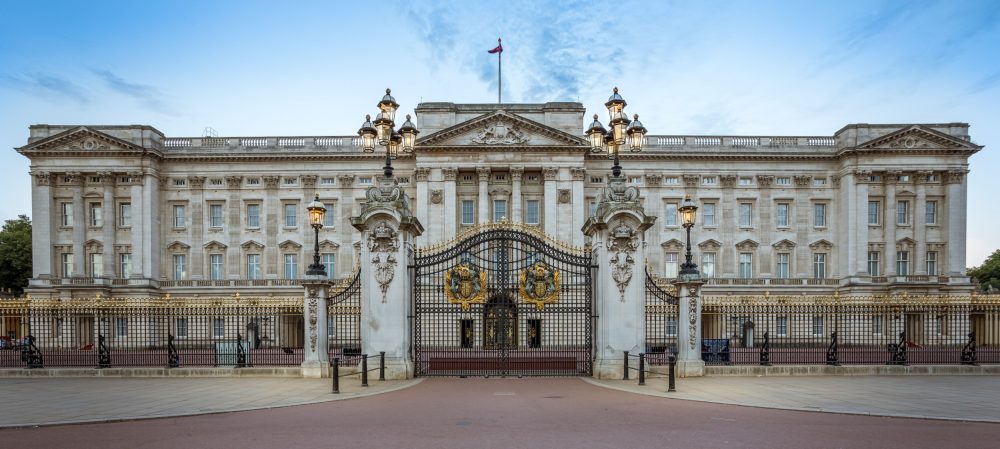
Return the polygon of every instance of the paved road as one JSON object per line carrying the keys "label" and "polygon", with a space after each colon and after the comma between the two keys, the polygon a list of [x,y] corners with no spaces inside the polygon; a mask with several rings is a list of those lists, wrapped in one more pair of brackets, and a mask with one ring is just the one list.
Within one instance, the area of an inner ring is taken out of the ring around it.
{"label": "paved road", "polygon": [[598,387],[579,379],[534,379],[428,379],[407,389],[381,395],[348,400],[266,410],[124,422],[0,430],[0,447],[23,448],[172,448],[185,447],[266,448],[300,447],[329,448],[549,448],[685,448],[700,447],[751,448],[829,448],[854,447],[903,448],[979,448],[992,446],[1000,437],[1000,424],[876,417],[764,409],[650,397]]}

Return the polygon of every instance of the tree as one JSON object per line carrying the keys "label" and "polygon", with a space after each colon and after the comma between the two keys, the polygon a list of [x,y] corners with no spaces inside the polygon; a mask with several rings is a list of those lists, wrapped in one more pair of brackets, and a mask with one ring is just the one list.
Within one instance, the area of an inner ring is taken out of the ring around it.
{"label": "tree", "polygon": [[968,275],[975,279],[983,290],[996,289],[1000,289],[1000,248],[991,254],[981,266],[971,268],[966,270]]}
{"label": "tree", "polygon": [[11,290],[19,295],[27,285],[32,271],[32,227],[30,219],[25,215],[19,215],[18,219],[7,220],[0,231],[0,288]]}

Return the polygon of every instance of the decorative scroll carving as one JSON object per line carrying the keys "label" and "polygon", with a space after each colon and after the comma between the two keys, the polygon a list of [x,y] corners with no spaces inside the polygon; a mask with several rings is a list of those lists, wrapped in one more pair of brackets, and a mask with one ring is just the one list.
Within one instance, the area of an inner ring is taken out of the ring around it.
{"label": "decorative scroll carving", "polygon": [[243,176],[229,175],[231,176],[225,176],[225,180],[228,188],[232,189],[236,189],[242,186]]}
{"label": "decorative scroll carving", "polygon": [[206,177],[202,176],[189,176],[187,179],[190,186],[195,189],[203,189]]}
{"label": "decorative scroll carving", "polygon": [[720,182],[723,187],[733,187],[736,185],[738,178],[736,175],[720,175]]}
{"label": "decorative scroll carving", "polygon": [[653,187],[657,186],[661,186],[663,182],[663,175],[656,173],[645,174],[646,181],[646,185]]}
{"label": "decorative scroll carving", "polygon": [[51,185],[51,173],[46,171],[35,171],[30,173],[35,179],[37,186],[47,186]]}
{"label": "decorative scroll carving", "polygon": [[947,183],[951,184],[952,183],[961,183],[964,179],[967,172],[960,170],[947,171]]}
{"label": "decorative scroll carving", "polygon": [[685,174],[681,176],[686,187],[697,187],[701,179],[700,175]]}
{"label": "decorative scroll carving", "polygon": [[404,216],[412,216],[409,204],[409,200],[404,191],[395,178],[381,178],[378,186],[371,186],[366,191],[366,196],[367,200],[362,207],[362,216],[371,208],[388,208],[397,210]]}
{"label": "decorative scroll carving", "polygon": [[311,353],[315,353],[318,339],[318,328],[317,330],[318,318],[317,316],[319,299],[317,295],[317,289],[314,287],[308,287],[308,301],[307,305],[309,316],[309,329],[310,349]]}
{"label": "decorative scroll carving", "polygon": [[426,167],[418,167],[414,169],[414,177],[417,182],[429,181],[428,180],[430,173],[430,168]]}
{"label": "decorative scroll carving", "polygon": [[579,167],[574,167],[570,169],[570,171],[572,176],[572,180],[577,181],[581,181],[585,180],[586,171],[585,168]]}
{"label": "decorative scroll carving", "polygon": [[558,194],[558,203],[570,203],[571,199],[571,189],[559,189]]}
{"label": "decorative scroll carving", "polygon": [[443,190],[439,189],[431,189],[430,202],[433,204],[438,204],[442,203],[443,199]]}
{"label": "decorative scroll carving", "polygon": [[518,182],[522,181],[524,171],[524,167],[519,166],[515,166],[510,168],[511,181]]}
{"label": "decorative scroll carving", "polygon": [[812,179],[812,175],[794,175],[793,178],[795,185],[799,187],[808,187],[811,183]]}
{"label": "decorative scroll carving", "polygon": [[443,176],[445,181],[449,181],[454,182],[457,178],[458,169],[453,167],[450,167],[442,169]]}
{"label": "decorative scroll carving", "polygon": [[520,273],[518,286],[520,295],[526,302],[534,304],[537,310],[542,311],[546,304],[552,304],[558,301],[560,284],[560,272],[541,260],[538,260]]}
{"label": "decorative scroll carving", "polygon": [[261,177],[267,189],[275,189],[278,187],[280,180],[280,176],[269,175]]}
{"label": "decorative scroll carving", "polygon": [[310,189],[315,188],[318,177],[317,175],[306,174],[308,175],[301,175],[300,178],[303,188]]}
{"label": "decorative scroll carving", "polygon": [[354,184],[355,180],[355,175],[337,175],[337,181],[340,186],[346,188],[352,188]]}
{"label": "decorative scroll carving", "polygon": [[689,311],[688,309],[689,329],[689,348],[692,350],[696,349],[698,339],[697,336],[697,323],[699,314],[698,299],[698,287],[694,285],[688,287]]}
{"label": "decorative scroll carving", "polygon": [[478,175],[479,181],[482,182],[488,182],[492,170],[488,167],[478,167],[476,170]]}
{"label": "decorative scroll carving", "polygon": [[477,132],[475,136],[471,137],[472,143],[491,145],[502,145],[523,144],[529,141],[530,137],[520,130],[517,124],[512,123],[508,124],[504,119],[498,117],[497,121],[491,124],[487,124],[484,128]]}
{"label": "decorative scroll carving", "polygon": [[634,255],[639,246],[639,242],[634,230],[622,221],[613,229],[607,244],[612,270],[612,277],[618,287],[620,294],[620,301],[624,301],[624,293],[633,275],[634,267]]}
{"label": "decorative scroll carving", "polygon": [[453,268],[445,272],[444,281],[444,288],[448,301],[453,304],[460,304],[463,311],[468,311],[472,304],[480,304],[486,301],[487,273],[478,269],[472,262],[470,254],[466,253],[462,257],[461,262]]}
{"label": "decorative scroll carving", "polygon": [[395,269],[397,262],[395,255],[399,251],[398,233],[383,221],[375,226],[368,239],[368,247],[372,254],[371,262],[374,266],[375,279],[379,284],[382,294],[382,302],[386,302],[386,294],[394,276]]}
{"label": "decorative scroll carving", "polygon": [[557,180],[558,176],[558,168],[554,167],[543,167],[543,176],[545,181],[553,181]]}
{"label": "decorative scroll carving", "polygon": [[756,179],[758,184],[762,188],[768,188],[772,186],[774,179],[774,175],[757,175]]}

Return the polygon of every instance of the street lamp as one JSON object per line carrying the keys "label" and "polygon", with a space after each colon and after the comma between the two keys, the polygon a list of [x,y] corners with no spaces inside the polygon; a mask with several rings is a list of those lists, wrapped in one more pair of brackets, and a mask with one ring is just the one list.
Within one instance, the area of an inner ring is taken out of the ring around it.
{"label": "street lamp", "polygon": [[406,120],[397,132],[394,128],[395,124],[394,120],[396,112],[399,106],[391,95],[391,90],[387,88],[384,96],[378,104],[379,111],[373,123],[370,115],[366,115],[366,119],[359,130],[360,144],[364,153],[374,153],[376,144],[386,148],[386,157],[384,169],[385,178],[392,178],[393,169],[391,163],[397,156],[400,151],[404,153],[413,153],[416,136],[419,132],[411,121],[411,116],[407,115]]}
{"label": "street lamp", "polygon": [[609,124],[610,130],[606,129],[600,122],[596,113],[594,119],[586,132],[590,140],[592,153],[606,153],[609,158],[613,159],[612,176],[617,177],[621,176],[621,168],[619,158],[619,151],[627,145],[630,152],[640,152],[645,142],[646,129],[638,119],[638,114],[634,115],[634,120],[629,120],[623,109],[627,104],[619,94],[616,86],[612,95],[605,104],[609,114]]}
{"label": "street lamp", "polygon": [[324,217],[326,210],[324,204],[320,202],[317,194],[314,200],[307,205],[310,223],[314,230],[315,234],[315,241],[313,263],[309,265],[306,274],[309,275],[327,276],[326,270],[324,265],[320,263],[319,246],[319,231],[323,226]]}
{"label": "street lamp", "polygon": [[681,266],[679,273],[681,275],[698,275],[697,264],[692,262],[691,245],[691,228],[694,226],[696,214],[698,207],[691,198],[686,196],[678,210],[680,212],[683,226],[686,230],[687,237],[685,261]]}

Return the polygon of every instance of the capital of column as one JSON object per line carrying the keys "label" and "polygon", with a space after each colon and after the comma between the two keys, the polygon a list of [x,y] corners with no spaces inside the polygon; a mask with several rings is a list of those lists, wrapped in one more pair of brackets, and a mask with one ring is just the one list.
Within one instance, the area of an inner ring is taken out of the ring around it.
{"label": "capital of column", "polygon": [[424,182],[428,181],[431,169],[427,167],[418,167],[414,169],[414,177],[416,182]]}
{"label": "capital of column", "polygon": [[737,182],[737,175],[720,175],[720,182],[722,186],[728,188],[735,187]]}
{"label": "capital of column", "polygon": [[301,175],[300,180],[304,189],[313,189],[315,188],[318,177],[317,175],[308,174],[306,175]]}
{"label": "capital of column", "polygon": [[29,173],[31,174],[36,181],[36,185],[41,186],[47,186],[51,185],[51,180],[52,174],[47,171],[33,171]]}
{"label": "capital of column", "polygon": [[187,180],[189,185],[193,189],[203,189],[206,177],[202,176],[188,176]]}
{"label": "capital of column", "polygon": [[243,176],[235,175],[229,175],[224,178],[228,188],[231,189],[238,189],[242,186]]}
{"label": "capital of column", "polygon": [[794,175],[793,178],[794,182],[797,187],[809,187],[811,183],[812,179],[812,175]]}
{"label": "capital of column", "polygon": [[522,181],[524,170],[524,166],[512,166],[510,169],[510,174],[513,182],[518,182]]}
{"label": "capital of column", "polygon": [[338,175],[337,178],[338,185],[342,188],[353,188],[356,176],[352,174],[346,175]]}
{"label": "capital of column", "polygon": [[951,170],[947,172],[946,183],[951,184],[961,183],[964,181],[965,177],[968,172],[967,170]]}
{"label": "capital of column", "polygon": [[[581,167],[574,167],[570,169],[573,181],[581,181],[585,180],[586,172],[585,168]],[[661,178],[662,180],[662,175]]]}
{"label": "capital of column", "polygon": [[262,176],[262,180],[264,183],[266,189],[271,190],[277,189],[280,182],[280,177],[273,175]]}
{"label": "capital of column", "polygon": [[492,170],[488,167],[478,167],[476,170],[479,178],[479,182],[488,182]]}
{"label": "capital of column", "polygon": [[442,168],[442,173],[445,181],[449,181],[452,182],[456,181],[458,172],[457,168],[451,167]]}
{"label": "capital of column", "polygon": [[558,167],[543,167],[543,176],[545,181],[553,181],[557,180],[558,176]]}
{"label": "capital of column", "polygon": [[758,186],[762,188],[769,188],[772,186],[774,179],[774,175],[757,175],[756,177]]}

